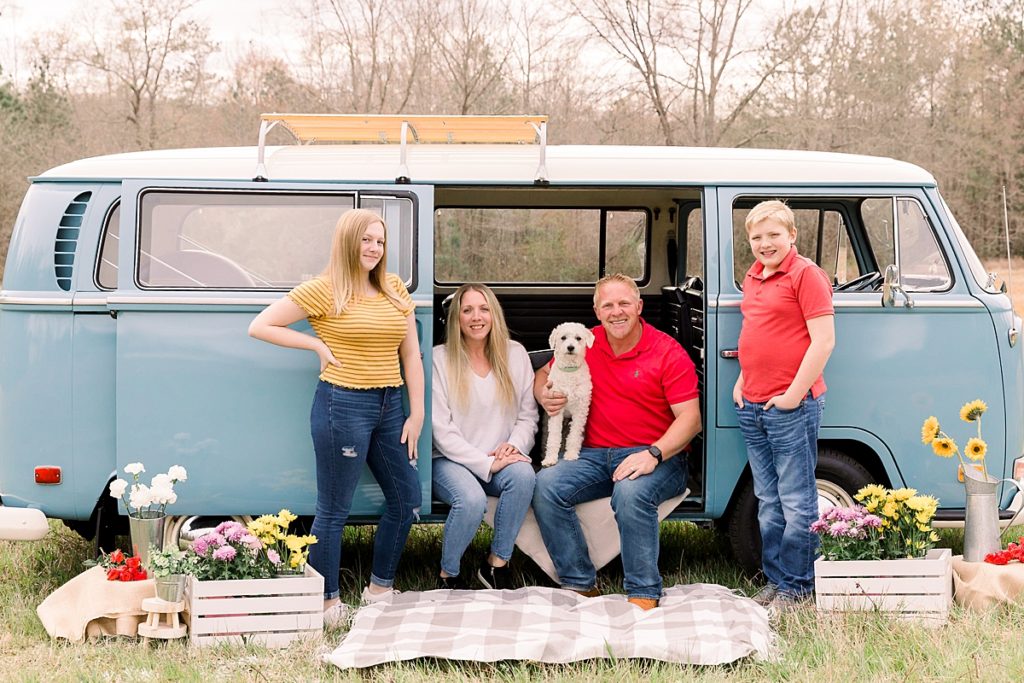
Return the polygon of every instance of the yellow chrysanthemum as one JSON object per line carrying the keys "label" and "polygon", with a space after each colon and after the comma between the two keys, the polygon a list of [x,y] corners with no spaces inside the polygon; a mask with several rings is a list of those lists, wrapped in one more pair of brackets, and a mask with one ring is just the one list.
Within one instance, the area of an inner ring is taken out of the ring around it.
{"label": "yellow chrysanthemum", "polygon": [[934,542],[938,542],[940,540],[938,535],[936,532],[932,531],[929,536],[929,540],[934,543]]}
{"label": "yellow chrysanthemum", "polygon": [[950,458],[956,453],[957,447],[953,439],[946,437],[934,439],[931,444],[935,454],[941,457]]}
{"label": "yellow chrysanthemum", "polygon": [[862,502],[869,498],[874,499],[881,499],[885,497],[886,493],[885,488],[878,484],[870,484],[860,489],[855,496],[855,499]]}
{"label": "yellow chrysanthemum", "polygon": [[892,499],[898,502],[904,502],[917,495],[916,489],[910,488],[902,488],[898,489],[894,489],[891,494],[892,495]]}
{"label": "yellow chrysanthemum", "polygon": [[918,525],[917,523],[917,529],[922,532],[926,532],[930,531],[930,526],[927,524],[923,524],[919,523]]}
{"label": "yellow chrysanthemum", "polygon": [[889,519],[898,519],[897,506],[895,502],[890,500],[885,503],[881,511],[882,516]]}
{"label": "yellow chrysanthemum", "polygon": [[976,437],[968,440],[968,441],[964,449],[964,455],[971,460],[976,461],[982,460],[985,456],[987,451],[987,445],[985,441]]}
{"label": "yellow chrysanthemum", "polygon": [[292,535],[288,535],[284,540],[287,548],[294,553],[305,547],[306,543],[304,537]]}
{"label": "yellow chrysanthemum", "polygon": [[940,424],[936,417],[930,415],[924,422],[921,429],[921,437],[924,444],[929,445],[937,436],[940,430]]}
{"label": "yellow chrysanthemum", "polygon": [[966,422],[973,422],[980,418],[983,413],[987,410],[987,405],[982,401],[977,399],[965,404],[960,411],[960,418]]}
{"label": "yellow chrysanthemum", "polygon": [[276,518],[279,524],[285,527],[287,527],[291,522],[296,520],[297,516],[289,511],[288,509],[283,509],[277,514]]}

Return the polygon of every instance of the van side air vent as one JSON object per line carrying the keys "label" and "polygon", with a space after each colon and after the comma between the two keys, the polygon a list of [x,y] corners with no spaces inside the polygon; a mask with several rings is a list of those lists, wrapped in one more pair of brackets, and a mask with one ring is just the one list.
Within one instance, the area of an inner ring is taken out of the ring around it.
{"label": "van side air vent", "polygon": [[56,282],[63,291],[70,291],[71,287],[76,246],[80,230],[91,194],[87,191],[79,194],[68,204],[61,219],[56,235],[54,251],[54,263]]}

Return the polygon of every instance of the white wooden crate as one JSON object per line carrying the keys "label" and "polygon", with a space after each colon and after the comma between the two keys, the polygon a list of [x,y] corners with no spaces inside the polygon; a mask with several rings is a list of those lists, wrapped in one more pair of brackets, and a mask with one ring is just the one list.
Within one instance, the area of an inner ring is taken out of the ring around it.
{"label": "white wooden crate", "polygon": [[271,647],[284,647],[298,638],[322,633],[323,624],[323,577],[307,564],[303,576],[245,580],[198,580],[190,576],[186,586],[186,620],[189,626],[189,637],[191,645],[206,645],[223,642],[242,643],[256,643]]}
{"label": "white wooden crate", "polygon": [[845,561],[830,561],[819,559],[815,562],[815,583],[816,605],[819,610],[845,611],[876,610],[919,621],[927,626],[939,626],[947,622],[952,599],[952,569],[950,548],[931,549],[924,558],[891,560]]}

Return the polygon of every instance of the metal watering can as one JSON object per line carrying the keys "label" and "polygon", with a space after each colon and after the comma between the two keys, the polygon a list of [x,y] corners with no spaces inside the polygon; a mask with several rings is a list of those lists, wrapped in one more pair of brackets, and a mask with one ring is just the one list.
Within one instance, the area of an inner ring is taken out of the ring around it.
{"label": "metal watering can", "polygon": [[[986,555],[1002,549],[998,515],[999,507],[996,494],[999,483],[1010,482],[1024,495],[1024,487],[1021,483],[1009,478],[1001,479],[993,479],[971,468],[964,468],[964,482],[966,490],[966,501],[964,535],[964,560],[970,562],[983,562]],[[1021,510],[1019,509],[1009,521],[1007,528],[1011,525]]]}

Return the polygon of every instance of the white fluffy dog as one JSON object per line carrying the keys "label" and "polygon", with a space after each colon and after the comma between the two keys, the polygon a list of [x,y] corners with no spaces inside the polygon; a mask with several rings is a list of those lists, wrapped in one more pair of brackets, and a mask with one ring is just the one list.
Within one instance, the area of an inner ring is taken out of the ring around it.
{"label": "white fluffy dog", "polygon": [[549,372],[550,390],[567,396],[566,406],[556,415],[549,417],[545,456],[540,465],[547,467],[557,463],[564,418],[568,416],[571,420],[567,437],[564,459],[576,461],[582,446],[584,431],[590,407],[592,386],[590,372],[585,360],[586,351],[594,344],[594,334],[585,326],[578,323],[562,323],[553,330],[549,338],[549,344],[554,351],[554,362]]}

